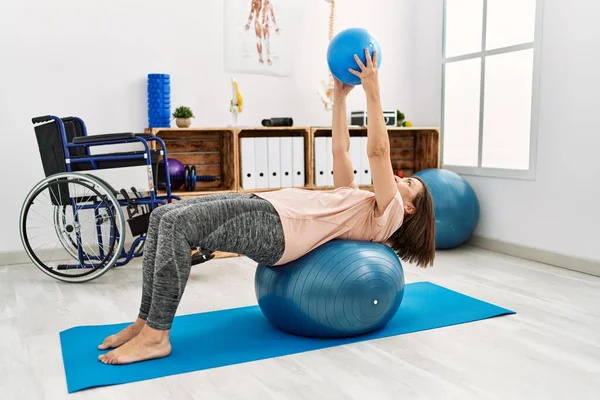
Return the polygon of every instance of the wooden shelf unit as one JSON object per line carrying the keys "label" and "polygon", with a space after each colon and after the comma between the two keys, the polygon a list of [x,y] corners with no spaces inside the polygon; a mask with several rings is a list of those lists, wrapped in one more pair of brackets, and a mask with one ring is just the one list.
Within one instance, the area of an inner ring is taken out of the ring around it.
{"label": "wooden shelf unit", "polygon": [[[314,138],[320,136],[331,136],[331,127],[250,127],[194,128],[150,128],[145,131],[161,138],[165,142],[169,158],[175,158],[185,164],[195,165],[199,175],[219,175],[220,179],[213,182],[198,182],[196,191],[178,190],[174,193],[183,197],[222,193],[230,193],[239,192],[246,193],[267,191],[276,189],[259,189],[249,190],[241,188],[241,168],[240,139],[246,137],[303,136],[305,149],[305,189],[326,190],[331,187],[316,187],[314,172]],[[440,149],[439,130],[435,127],[387,127],[391,146],[391,161],[394,171],[402,170],[405,176],[409,176],[421,170],[431,168],[440,168]],[[367,127],[349,126],[350,136],[367,136]],[[363,189],[372,190],[372,185],[364,185]]]}
{"label": "wooden shelf unit", "polygon": [[198,194],[212,194],[237,192],[237,186],[235,176],[236,161],[234,157],[236,153],[235,149],[236,143],[236,130],[227,128],[152,128],[146,129],[146,133],[151,133],[164,141],[167,149],[167,157],[176,159],[185,165],[196,167],[197,176],[207,176],[218,177],[213,181],[197,181],[195,191],[187,191],[183,188],[173,191],[178,196],[194,196]]}
{"label": "wooden shelf unit", "polygon": [[[431,168],[439,168],[440,164],[439,147],[439,132],[437,128],[423,128],[387,127],[388,133],[390,140],[390,155],[392,165],[394,172],[402,171],[406,178],[421,170]],[[331,137],[332,133],[331,127],[313,127],[311,137],[311,148],[314,156],[314,141],[316,137]],[[367,137],[367,128],[359,126],[349,126],[349,131],[350,137]],[[373,185],[359,185],[360,188],[366,190],[373,190]],[[333,188],[328,186],[314,187],[319,190],[328,190]],[[314,170],[314,158],[311,162],[312,169]]]}

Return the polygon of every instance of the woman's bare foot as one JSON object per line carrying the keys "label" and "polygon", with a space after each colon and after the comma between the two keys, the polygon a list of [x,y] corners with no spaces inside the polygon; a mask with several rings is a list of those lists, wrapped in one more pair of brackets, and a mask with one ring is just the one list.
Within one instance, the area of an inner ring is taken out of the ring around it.
{"label": "woman's bare foot", "polygon": [[116,334],[109,336],[104,340],[102,344],[98,346],[98,350],[104,350],[118,347],[130,340],[137,335],[142,329],[145,325],[145,321],[139,318],[135,322],[127,327]]}
{"label": "woman's bare foot", "polygon": [[99,360],[106,364],[127,364],[147,360],[165,357],[171,353],[171,347],[169,339],[169,330],[156,330],[145,325],[139,333],[139,334],[118,348],[107,353],[99,356]]}

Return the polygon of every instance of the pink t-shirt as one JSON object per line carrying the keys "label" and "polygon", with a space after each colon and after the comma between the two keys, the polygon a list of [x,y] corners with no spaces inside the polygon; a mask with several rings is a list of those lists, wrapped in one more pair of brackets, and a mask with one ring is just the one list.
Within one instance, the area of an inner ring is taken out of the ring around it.
{"label": "pink t-shirt", "polygon": [[341,239],[380,242],[384,242],[402,225],[404,216],[402,195],[398,192],[385,209],[382,215],[377,216],[377,206],[374,192],[357,189],[357,185],[353,184],[349,186],[326,191],[295,188],[287,188],[270,192],[254,193],[258,196],[270,202],[278,212],[282,223],[285,237],[285,250],[283,256],[275,265],[281,265],[297,259],[319,246],[333,239]]}

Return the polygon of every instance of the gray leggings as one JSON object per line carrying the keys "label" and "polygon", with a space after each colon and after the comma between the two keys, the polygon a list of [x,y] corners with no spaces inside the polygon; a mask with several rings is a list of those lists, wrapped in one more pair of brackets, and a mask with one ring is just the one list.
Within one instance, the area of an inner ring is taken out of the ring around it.
{"label": "gray leggings", "polygon": [[261,264],[272,265],[278,261],[283,254],[285,245],[283,231],[278,214],[270,203],[252,194],[221,194],[219,195],[207,195],[168,204],[157,208],[151,213],[149,227],[144,248],[142,297],[139,316],[151,328],[162,330],[170,329],[189,276],[191,268],[191,248],[198,247],[208,249],[242,254]]}

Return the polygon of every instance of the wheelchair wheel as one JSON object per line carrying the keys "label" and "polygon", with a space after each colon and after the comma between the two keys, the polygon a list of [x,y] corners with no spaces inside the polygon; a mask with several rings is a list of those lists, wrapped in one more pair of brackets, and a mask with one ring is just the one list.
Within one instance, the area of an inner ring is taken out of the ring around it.
{"label": "wheelchair wheel", "polygon": [[101,276],[115,264],[122,254],[125,238],[125,221],[118,201],[112,189],[93,176],[77,173],[60,173],[48,177],[40,182],[31,190],[23,204],[20,217],[20,231],[22,243],[32,262],[43,272],[52,277],[65,282],[86,282]]}
{"label": "wheelchair wheel", "polygon": [[69,213],[69,206],[54,206],[54,225],[56,234],[61,243],[62,247],[73,257],[78,257],[78,248],[76,240],[71,233],[68,232],[68,228],[69,224],[67,216]]}

